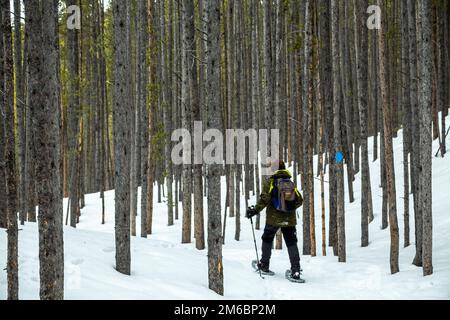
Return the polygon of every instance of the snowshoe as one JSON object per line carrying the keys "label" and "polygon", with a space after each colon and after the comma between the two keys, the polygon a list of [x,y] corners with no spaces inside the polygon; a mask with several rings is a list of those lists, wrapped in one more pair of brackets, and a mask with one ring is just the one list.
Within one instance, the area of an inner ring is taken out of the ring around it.
{"label": "snowshoe", "polygon": [[290,281],[290,282],[299,283],[305,283],[305,280],[301,278],[301,273],[299,272],[295,272],[293,273],[289,268],[287,271],[286,269],[285,275],[286,279]]}
{"label": "snowshoe", "polygon": [[[275,275],[275,273],[267,268],[261,268],[261,274],[271,276]],[[259,272],[260,268],[258,262],[255,260],[253,260],[252,263],[253,270],[254,268],[256,272]]]}

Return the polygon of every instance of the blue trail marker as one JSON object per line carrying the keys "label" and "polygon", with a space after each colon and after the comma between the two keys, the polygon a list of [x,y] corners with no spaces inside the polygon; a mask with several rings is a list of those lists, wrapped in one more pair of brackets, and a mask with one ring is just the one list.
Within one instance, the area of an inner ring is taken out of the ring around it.
{"label": "blue trail marker", "polygon": [[335,158],[337,163],[342,163],[342,162],[344,158],[344,156],[342,152],[340,151],[339,150],[336,154]]}

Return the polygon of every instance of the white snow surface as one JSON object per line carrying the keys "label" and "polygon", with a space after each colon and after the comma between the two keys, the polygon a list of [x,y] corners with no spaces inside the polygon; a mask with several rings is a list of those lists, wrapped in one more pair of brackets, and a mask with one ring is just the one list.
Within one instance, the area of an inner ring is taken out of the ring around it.
{"label": "white snow surface", "polygon": [[[290,267],[286,250],[272,250],[271,269],[276,272],[275,276],[262,279],[252,270],[251,261],[256,258],[250,222],[242,215],[240,241],[234,241],[235,219],[227,217],[226,241],[223,250],[224,280],[224,298],[208,289],[207,249],[200,251],[195,248],[194,238],[191,244],[181,244],[182,213],[180,204],[180,219],[172,226],[167,226],[167,211],[165,203],[157,203],[157,190],[155,186],[153,233],[146,238],[131,237],[132,272],[130,276],[115,271],[114,204],[114,191],[105,192],[106,212],[106,223],[101,225],[101,200],[98,194],[86,195],[86,206],[83,210],[76,229],[64,225],[65,299],[283,299],[450,299],[450,153],[444,158],[434,158],[438,145],[437,140],[433,144],[433,182],[433,275],[424,277],[421,268],[411,265],[415,252],[413,206],[412,195],[410,202],[410,230],[411,246],[403,248],[403,198],[402,135],[401,130],[394,143],[398,219],[400,235],[400,272],[391,276],[389,261],[390,236],[389,229],[381,230],[381,212],[382,192],[379,175],[380,161],[372,162],[373,138],[369,139],[369,153],[373,201],[375,220],[370,224],[369,231],[370,245],[364,249],[360,245],[360,183],[361,175],[357,175],[354,184],[355,201],[350,205],[346,189],[345,216],[347,263],[340,263],[327,245],[327,256],[321,255],[321,232],[320,181],[315,179],[315,213],[317,248],[317,257],[301,255],[301,263],[306,284],[289,283],[284,277],[285,270]],[[19,226],[19,299],[39,299],[38,229],[36,223],[27,222],[24,226]],[[0,299],[5,299],[7,290],[6,271],[6,232],[3,228],[0,232]],[[261,229],[256,231],[259,255],[265,216],[262,212]],[[302,249],[301,208],[297,228],[300,253]],[[140,209],[138,205],[137,235],[140,235]],[[222,200],[225,196],[225,179],[222,177]],[[245,202],[242,196],[241,205],[241,214],[245,213]],[[207,201],[204,197],[205,217],[205,227],[207,219]],[[326,208],[328,206],[328,187],[325,183]],[[326,209],[326,225],[328,238],[328,208]],[[64,199],[64,216],[68,199]],[[248,203],[252,205],[255,201],[254,195]]]}

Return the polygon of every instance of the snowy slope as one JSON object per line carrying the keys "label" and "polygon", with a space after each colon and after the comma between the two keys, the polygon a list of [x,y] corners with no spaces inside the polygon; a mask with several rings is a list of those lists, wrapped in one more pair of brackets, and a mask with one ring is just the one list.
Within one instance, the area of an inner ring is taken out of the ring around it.
{"label": "snowy slope", "polygon": [[[433,158],[433,253],[434,275],[422,277],[422,269],[411,265],[414,254],[414,219],[410,220],[412,245],[403,249],[403,202],[402,135],[400,131],[398,138],[394,140],[398,213],[400,232],[400,273],[391,276],[389,266],[389,229],[381,230],[381,190],[379,186],[379,161],[371,163],[371,179],[375,219],[370,226],[370,244],[368,248],[360,248],[360,175],[355,176],[355,203],[349,204],[346,192],[346,217],[347,263],[338,263],[329,247],[326,257],[321,256],[320,182],[315,179],[317,257],[302,256],[301,261],[307,283],[301,285],[288,282],[284,278],[284,271],[290,266],[286,250],[273,250],[271,267],[277,274],[264,280],[251,270],[250,261],[255,258],[253,241],[250,224],[245,218],[241,218],[241,242],[234,241],[235,218],[227,219],[226,243],[223,249],[224,260],[225,298],[230,299],[450,299],[450,196],[450,154],[445,158]],[[153,234],[147,239],[132,237],[132,276],[126,276],[114,271],[114,192],[106,192],[106,224],[101,226],[101,203],[98,194],[86,195],[86,202],[77,229],[64,227],[65,263],[65,298],[70,299],[222,299],[207,288],[207,252],[196,250],[194,244],[181,244],[181,220],[176,220],[174,226],[168,227],[165,204],[155,204]],[[19,249],[20,299],[37,299],[39,294],[38,236],[36,223],[28,223],[20,228]],[[6,231],[0,230],[0,299],[5,299],[6,293]],[[259,247],[262,230],[256,232]],[[299,224],[297,238],[302,239],[301,228]],[[435,154],[439,144],[435,141],[433,150]],[[137,216],[137,235],[141,225]],[[225,196],[225,179],[221,193]],[[242,199],[242,213],[246,204]],[[372,139],[368,149],[372,152]]]}

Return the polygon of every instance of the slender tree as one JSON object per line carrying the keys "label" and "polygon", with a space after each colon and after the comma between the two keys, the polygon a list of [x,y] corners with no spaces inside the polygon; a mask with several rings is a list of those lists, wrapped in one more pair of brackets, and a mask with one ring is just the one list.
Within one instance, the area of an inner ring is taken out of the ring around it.
{"label": "slender tree", "polygon": [[[422,217],[420,205],[419,178],[420,175],[418,169],[418,153],[413,150],[419,150],[419,138],[418,117],[412,117],[411,128],[411,187],[413,194],[414,209],[416,253],[413,262],[416,266],[422,266]],[[416,2],[412,0],[408,0],[408,18],[409,40],[409,63],[410,94],[411,114],[419,114],[418,99],[418,82],[417,53],[416,11]]]}
{"label": "slender tree", "polygon": [[[222,245],[221,232],[221,211],[220,178],[220,164],[213,164],[208,166],[207,176],[208,182],[208,270],[209,288],[220,295],[224,295],[223,280]],[[207,98],[208,106],[208,127],[220,130],[222,121],[218,115],[221,114],[220,110],[221,106],[220,93],[220,28],[220,4],[219,0],[210,0],[207,5],[208,37],[206,57],[208,74]]]}
{"label": "slender tree", "polygon": [[[2,113],[0,116],[0,204],[0,228],[7,228],[7,199],[5,167],[6,163],[4,158],[6,141],[5,138],[4,117]],[[2,33],[0,36],[0,91],[1,89],[0,98],[0,102],[2,106],[6,104],[5,85],[5,72],[4,68],[5,64],[4,46],[3,17],[3,13],[4,9],[1,6],[0,17],[0,26]]]}
{"label": "slender tree", "polygon": [[19,292],[18,271],[18,239],[17,208],[18,200],[16,176],[16,168],[14,122],[15,121],[14,102],[15,91],[14,80],[13,46],[10,7],[10,2],[6,0],[2,0],[0,7],[3,16],[1,20],[1,28],[2,36],[0,40],[3,42],[3,50],[0,54],[4,56],[4,68],[3,77],[1,80],[3,85],[1,89],[4,96],[0,121],[4,121],[4,129],[3,133],[6,144],[5,145],[4,155],[6,183],[7,217],[7,264],[8,300],[17,300]]}
{"label": "slender tree", "polygon": [[61,196],[60,172],[58,168],[60,161],[60,151],[59,147],[60,137],[59,86],[58,67],[57,24],[58,10],[56,1],[42,1],[40,5],[38,1],[30,1],[30,12],[34,14],[29,16],[30,36],[30,48],[33,52],[28,63],[29,67],[33,66],[29,73],[36,73],[38,77],[33,77],[37,82],[29,83],[32,87],[31,92],[42,90],[41,97],[37,93],[36,100],[30,99],[36,120],[36,141],[40,151],[36,153],[36,173],[39,210],[39,249],[40,271],[40,297],[45,300],[64,299],[64,255],[62,222],[63,214],[63,206]]}
{"label": "slender tree", "polygon": [[[173,185],[172,162],[170,157],[171,147],[171,141],[170,137],[171,131],[171,120],[172,116],[170,98],[171,96],[168,91],[170,77],[168,71],[169,62],[166,60],[169,55],[168,52],[166,29],[167,29],[165,17],[165,7],[164,5],[165,1],[161,1],[159,5],[160,7],[160,32],[162,41],[160,43],[160,50],[163,66],[161,73],[161,97],[163,113],[163,117],[165,130],[165,145],[164,149],[165,155],[165,174],[167,185],[167,196],[168,218],[168,224],[169,226],[174,224],[173,206]],[[188,58],[192,56],[191,50],[189,52]],[[193,18],[193,11],[191,20]],[[194,41],[192,36],[192,42]]]}
{"label": "slender tree", "polygon": [[141,153],[141,224],[141,237],[147,237],[147,230],[146,226],[147,222],[147,176],[149,144],[148,135],[148,110],[147,106],[148,100],[148,79],[147,54],[149,46],[148,1],[138,1],[137,13],[140,27],[138,29],[138,40],[137,44],[138,48],[138,85],[138,108],[140,109],[141,119],[138,120],[141,121],[140,143]]}
{"label": "slender tree", "polygon": [[129,160],[130,148],[130,113],[131,109],[130,89],[128,79],[129,73],[129,43],[130,7],[128,2],[116,0],[112,2],[114,22],[114,58],[115,66],[113,100],[114,124],[114,133],[115,187],[115,230],[116,252],[116,270],[129,276],[131,267],[130,232],[130,165]]}
{"label": "slender tree", "polygon": [[409,42],[408,13],[407,0],[402,0],[401,6],[402,20],[402,39],[401,37],[402,48],[401,54],[402,60],[401,64],[402,76],[402,87],[403,85],[402,96],[403,122],[403,165],[404,187],[404,247],[409,246],[410,242],[409,211],[410,190],[409,167],[409,155],[411,152],[411,134],[410,129],[411,118],[410,97],[409,74],[409,64],[408,60],[409,48]]}
{"label": "slender tree", "polygon": [[305,186],[303,210],[303,226],[304,240],[307,239],[305,244],[303,254],[309,254],[314,256],[316,251],[315,244],[314,219],[314,211],[313,156],[313,96],[312,85],[313,81],[312,68],[312,56],[313,52],[312,47],[312,28],[314,11],[312,13],[312,0],[307,0],[305,6],[305,41],[304,45],[303,88],[303,130],[304,128],[303,152],[304,172],[302,172],[305,176]]}
{"label": "slender tree", "polygon": [[[339,79],[339,55],[340,55],[338,42],[339,16],[339,9],[337,1],[331,1],[331,37],[332,61],[332,68],[333,72],[332,76],[333,82],[333,103],[334,115],[333,119],[334,139],[334,149],[336,153],[342,153],[341,133],[340,104],[341,106]],[[346,262],[345,229],[344,195],[343,165],[342,162],[336,161],[334,168],[334,173],[336,177],[337,196],[336,201],[337,213],[336,217],[337,233],[337,237],[336,241],[338,250],[339,262]]]}
{"label": "slender tree", "polygon": [[19,184],[18,199],[19,213],[21,224],[23,224],[27,217],[26,212],[26,208],[25,169],[25,119],[25,84],[23,56],[22,33],[21,10],[21,4],[20,0],[14,0],[14,62],[15,74],[16,96],[17,129],[18,168]]}
{"label": "slender tree", "polygon": [[[199,251],[205,249],[204,232],[203,201],[203,184],[202,163],[194,163],[193,168],[193,183],[194,205],[194,231],[196,247]],[[190,74],[192,115],[194,121],[202,121],[201,107],[200,90],[198,81],[197,66],[197,57],[195,47],[195,30],[194,7],[193,2],[192,5],[188,5],[189,9],[188,14],[190,22],[189,25],[189,32],[192,36],[193,43],[191,45],[191,60],[192,68]],[[202,36],[206,38],[206,35]]]}
{"label": "slender tree", "polygon": [[[69,73],[68,98],[67,115],[68,121],[68,131],[67,129],[68,143],[69,173],[69,194],[70,216],[70,224],[72,227],[76,227],[78,213],[77,210],[78,197],[77,172],[77,161],[78,139],[80,109],[79,92],[79,61],[78,38],[78,30],[75,28],[67,30],[68,69]],[[75,0],[67,0],[66,2],[67,6],[76,5],[77,1]]]}
{"label": "slender tree", "polygon": [[431,111],[432,87],[432,41],[431,36],[432,32],[431,15],[431,0],[421,0],[419,13],[421,22],[421,37],[419,54],[420,58],[420,97],[419,101],[420,119],[420,165],[419,169],[421,173],[419,182],[420,182],[421,205],[423,221],[423,241],[422,245],[423,265],[423,271],[424,277],[433,273],[432,256],[432,166],[430,158],[432,151],[432,115]]}
{"label": "slender tree", "polygon": [[364,24],[366,20],[364,13],[366,9],[367,1],[358,1],[354,0],[354,27],[356,59],[357,71],[356,69],[357,77],[358,103],[359,116],[360,120],[361,144],[362,175],[361,180],[361,246],[366,247],[369,243],[369,230],[368,226],[372,200],[371,196],[370,175],[368,152],[368,143],[367,122],[368,118],[367,111],[368,81],[367,83],[368,74],[367,70],[368,62],[367,30]]}
{"label": "slender tree", "polygon": [[[382,25],[382,28],[378,32],[378,41],[380,53],[379,55],[380,73],[380,81],[383,109],[383,117],[385,153],[386,166],[386,183],[388,196],[389,212],[389,221],[391,238],[390,257],[391,274],[397,273],[399,270],[398,260],[399,250],[399,240],[397,216],[396,201],[395,176],[394,167],[394,159],[392,142],[391,113],[387,92],[387,80],[386,73],[387,67],[385,51],[385,37],[386,27]],[[378,0],[378,5],[385,8],[382,4],[386,4],[383,0]]]}
{"label": "slender tree", "polygon": [[[191,97],[192,83],[191,78],[193,54],[195,46],[194,35],[191,31],[190,25],[194,19],[193,14],[193,1],[182,1],[182,35],[183,39],[182,44],[182,90],[181,94],[182,106],[182,118],[183,128],[190,131],[191,125]],[[183,209],[182,232],[182,243],[191,243],[191,230],[192,208],[191,200],[192,196],[192,174],[190,157],[190,153],[188,154],[183,154],[183,175],[182,179],[183,187]],[[185,142],[183,144],[187,147],[182,151],[185,152],[192,147]]]}

